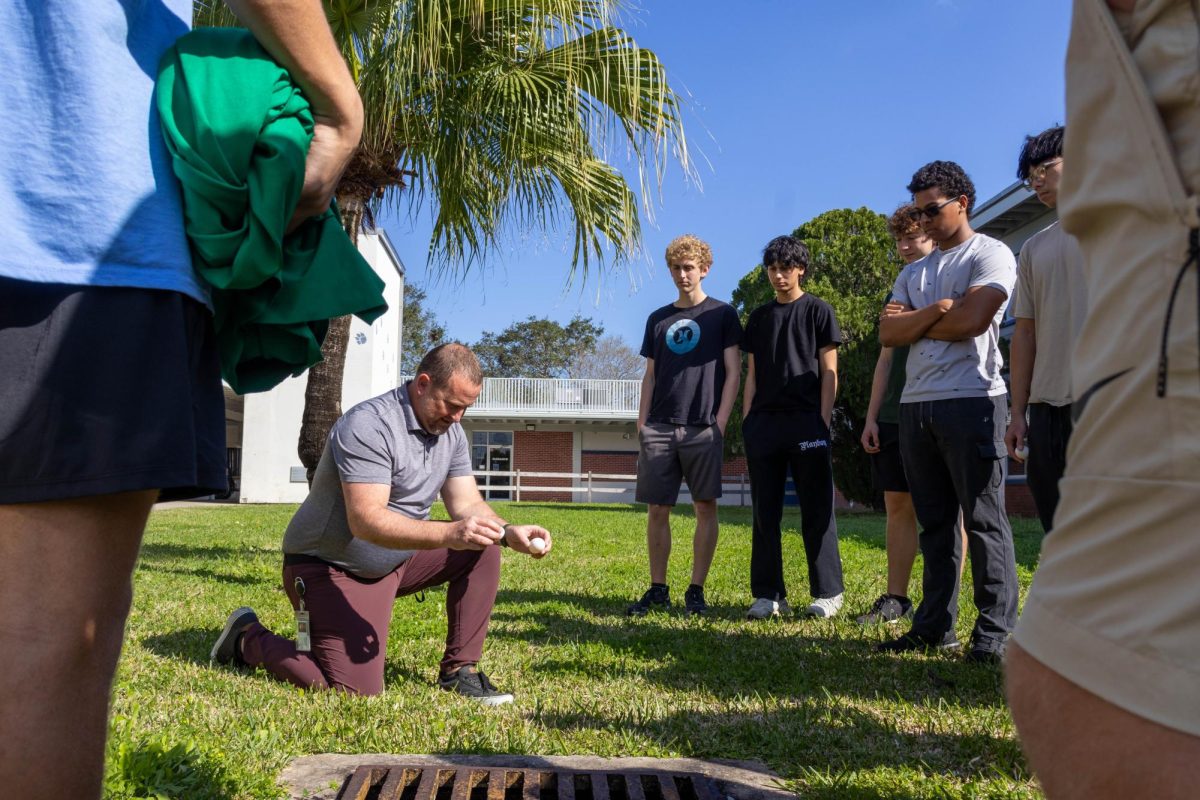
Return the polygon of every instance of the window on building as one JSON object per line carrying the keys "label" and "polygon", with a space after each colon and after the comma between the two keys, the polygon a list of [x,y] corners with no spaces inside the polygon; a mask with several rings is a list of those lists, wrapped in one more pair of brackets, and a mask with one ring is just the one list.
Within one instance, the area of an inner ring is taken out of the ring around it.
{"label": "window on building", "polygon": [[[476,472],[493,473],[504,473],[511,472],[513,468],[512,450],[513,446],[513,435],[511,431],[473,431],[472,436],[472,467]],[[487,475],[477,475],[478,486],[484,498],[490,500],[512,500],[511,492],[512,477],[508,475]]]}

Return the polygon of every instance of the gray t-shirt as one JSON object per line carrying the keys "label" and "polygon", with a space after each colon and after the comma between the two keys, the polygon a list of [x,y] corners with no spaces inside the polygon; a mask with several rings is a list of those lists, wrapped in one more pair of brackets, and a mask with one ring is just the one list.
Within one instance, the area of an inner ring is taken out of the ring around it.
{"label": "gray t-shirt", "polygon": [[972,339],[951,342],[922,338],[911,346],[906,364],[907,379],[900,403],[907,403],[968,397],[988,397],[1006,394],[1006,388],[1001,372],[1003,360],[998,347],[1000,323],[1015,283],[1016,267],[1012,252],[1002,242],[977,232],[966,241],[947,250],[936,249],[927,256],[905,267],[898,277],[893,290],[894,299],[917,310],[943,299],[962,298],[971,287],[982,286],[994,288],[1006,295],[987,330]]}
{"label": "gray t-shirt", "polygon": [[386,575],[413,555],[413,551],[386,548],[354,538],[348,526],[342,483],[390,484],[389,509],[412,519],[429,519],[431,507],[447,478],[472,475],[467,437],[457,422],[441,435],[426,434],[413,412],[406,385],[356,405],[335,423],[314,475],[311,491],[292,519],[286,531],[282,548],[284,553],[310,555],[340,567],[362,578],[377,578]]}
{"label": "gray t-shirt", "polygon": [[1031,382],[1029,402],[1062,406],[1073,402],[1071,379],[1071,354],[1087,312],[1087,294],[1083,255],[1076,241],[1057,221],[1025,242],[1018,260],[1018,278],[1010,309],[1013,317],[1034,320],[1036,351]]}

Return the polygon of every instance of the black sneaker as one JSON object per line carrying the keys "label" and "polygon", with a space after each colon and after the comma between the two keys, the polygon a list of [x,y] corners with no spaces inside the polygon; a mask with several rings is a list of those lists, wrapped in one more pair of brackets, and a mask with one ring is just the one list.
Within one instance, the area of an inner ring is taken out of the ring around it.
{"label": "black sneaker", "polygon": [[856,622],[861,625],[872,625],[884,623],[895,623],[903,619],[910,619],[913,614],[913,605],[908,598],[885,593],[876,600],[868,612],[856,618]]}
{"label": "black sneaker", "polygon": [[878,644],[874,649],[878,652],[898,653],[916,651],[947,650],[954,650],[959,648],[960,644],[953,632],[948,632],[941,641],[931,640],[923,636],[914,633],[910,631],[895,639]]}
{"label": "black sneaker", "polygon": [[450,691],[479,702],[484,705],[495,706],[513,702],[514,698],[511,693],[502,692],[495,687],[485,674],[472,665],[466,665],[451,673],[439,677],[439,685],[443,690]]}
{"label": "black sneaker", "polygon": [[685,615],[704,615],[709,611],[709,607],[705,600],[703,586],[691,585],[686,589],[684,598],[685,608]]}
{"label": "black sneaker", "polygon": [[254,611],[248,607],[240,607],[231,613],[221,633],[214,644],[210,653],[210,662],[221,664],[245,665],[237,648],[239,637],[252,625],[259,621]]}
{"label": "black sneaker", "polygon": [[994,666],[1002,665],[1007,643],[977,641],[973,641],[971,648],[963,660],[969,663]]}
{"label": "black sneaker", "polygon": [[625,612],[626,616],[642,617],[655,607],[659,610],[665,610],[670,607],[669,588],[663,587],[651,586],[642,596],[639,600],[628,606]]}

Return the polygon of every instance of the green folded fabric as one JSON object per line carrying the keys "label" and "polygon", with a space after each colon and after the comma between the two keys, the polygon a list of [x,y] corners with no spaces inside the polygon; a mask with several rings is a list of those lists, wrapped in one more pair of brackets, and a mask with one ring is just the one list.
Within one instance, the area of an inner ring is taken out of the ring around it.
{"label": "green folded fabric", "polygon": [[331,318],[352,313],[369,324],[386,311],[382,281],[349,240],[334,209],[308,221],[287,237],[283,234],[299,199],[314,124],[309,104],[291,78],[244,29],[198,29],[182,36],[160,61],[155,100],[175,172],[182,185],[186,229],[196,271],[211,288],[217,342],[224,378],[238,394],[264,391],[320,361],[320,348]]}

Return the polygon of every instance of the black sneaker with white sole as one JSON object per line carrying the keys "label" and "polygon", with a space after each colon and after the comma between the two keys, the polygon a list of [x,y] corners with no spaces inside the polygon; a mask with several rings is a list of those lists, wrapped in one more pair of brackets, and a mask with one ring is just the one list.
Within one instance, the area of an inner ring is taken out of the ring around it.
{"label": "black sneaker with white sole", "polygon": [[861,625],[889,624],[896,623],[904,619],[910,619],[913,615],[913,604],[908,598],[885,593],[875,600],[868,612],[857,617],[856,622]]}
{"label": "black sneaker with white sole", "polygon": [[495,706],[513,702],[514,698],[512,694],[500,691],[488,678],[485,674],[473,665],[466,665],[451,673],[439,677],[439,685],[443,690],[450,691],[488,706]]}
{"label": "black sneaker with white sole", "polygon": [[253,609],[246,607],[240,607],[231,613],[221,633],[214,644],[210,653],[210,661],[220,664],[232,664],[241,666],[245,664],[238,651],[238,642],[241,635],[252,625],[259,621]]}
{"label": "black sneaker with white sole", "polygon": [[895,639],[878,644],[874,649],[878,652],[900,653],[916,651],[955,650],[959,649],[961,645],[953,631],[949,632],[940,640],[935,640],[910,631]]}

